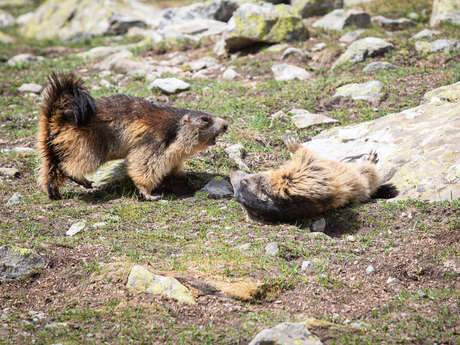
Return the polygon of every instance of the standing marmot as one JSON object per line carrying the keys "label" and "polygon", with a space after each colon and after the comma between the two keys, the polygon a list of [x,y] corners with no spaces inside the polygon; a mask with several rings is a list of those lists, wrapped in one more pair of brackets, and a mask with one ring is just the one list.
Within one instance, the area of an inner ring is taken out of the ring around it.
{"label": "standing marmot", "polygon": [[377,157],[376,153],[372,153],[364,157],[361,162],[353,163],[345,163],[332,161],[318,157],[291,138],[286,137],[284,141],[289,151],[293,154],[292,159],[278,169],[256,174],[246,174],[240,171],[232,171],[231,180],[237,201],[241,203],[252,217],[270,221],[288,221],[300,218],[309,218],[314,217],[329,209],[340,207],[352,202],[363,202],[373,198],[394,198],[398,193],[395,187],[390,184],[382,184],[382,178],[376,169]]}
{"label": "standing marmot", "polygon": [[214,144],[217,136],[227,130],[227,121],[208,113],[164,106],[157,106],[144,99],[122,95],[93,99],[83,86],[83,82],[72,74],[60,75],[53,74],[48,78],[49,84],[45,90],[38,130],[38,145],[42,160],[39,182],[51,199],[60,199],[58,188],[67,178],[86,187],[91,187],[91,183],[84,176],[93,172],[106,161],[125,157],[129,175],[144,197],[149,200],[156,200],[159,196],[152,193],[167,174],[181,174],[184,160],[196,153]]}

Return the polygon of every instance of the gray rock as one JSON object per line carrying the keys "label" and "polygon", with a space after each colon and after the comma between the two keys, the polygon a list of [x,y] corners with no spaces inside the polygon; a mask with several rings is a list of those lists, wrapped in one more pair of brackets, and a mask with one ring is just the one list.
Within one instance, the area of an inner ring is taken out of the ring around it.
{"label": "gray rock", "polygon": [[22,84],[18,89],[19,92],[24,93],[31,93],[40,94],[43,89],[43,86],[40,85],[35,83],[24,83],[26,84]]}
{"label": "gray rock", "polygon": [[108,225],[107,224],[106,222],[98,222],[93,224],[93,228],[97,229],[102,228]]}
{"label": "gray rock", "polygon": [[73,236],[83,230],[86,226],[86,222],[85,221],[81,221],[71,225],[71,226],[66,232],[66,236],[72,237]]}
{"label": "gray rock", "polygon": [[317,238],[325,240],[331,240],[332,238],[323,232],[308,232],[310,233],[306,233],[307,238],[308,237],[317,239]]}
{"label": "gray rock", "polygon": [[377,61],[369,64],[364,67],[363,72],[367,72],[368,73],[374,72],[378,70],[386,70],[395,69],[398,67],[390,63],[382,61]]}
{"label": "gray rock", "polygon": [[283,60],[292,55],[297,55],[301,57],[305,57],[306,55],[303,51],[297,48],[292,47],[288,47],[283,53],[281,58],[283,59]]}
{"label": "gray rock", "polygon": [[284,63],[280,64],[276,64],[271,67],[272,71],[274,75],[275,80],[280,81],[285,81],[297,79],[300,80],[306,80],[312,78],[312,73],[308,72],[303,68],[288,64]]}
{"label": "gray rock", "polygon": [[226,51],[231,52],[245,48],[259,42],[270,43],[276,43],[300,40],[305,40],[308,36],[308,31],[298,13],[291,7],[285,4],[275,5],[267,3],[245,3],[236,10],[232,18],[229,22],[229,31],[225,35],[225,47]]}
{"label": "gray rock", "polygon": [[240,76],[235,70],[231,68],[227,68],[222,75],[222,78],[226,80],[234,80]]}
{"label": "gray rock", "polygon": [[408,17],[408,18],[416,21],[420,19],[419,13],[418,15],[416,12],[411,12],[407,15]]}
{"label": "gray rock", "polygon": [[10,58],[7,62],[7,64],[11,66],[20,65],[24,65],[38,61],[42,61],[45,59],[42,57],[29,54],[20,54]]}
{"label": "gray rock", "polygon": [[307,271],[311,269],[312,269],[313,265],[314,264],[310,261],[303,261],[301,265],[301,271]]}
{"label": "gray rock", "polygon": [[291,0],[291,4],[300,15],[302,18],[306,18],[314,16],[318,16],[323,15],[337,8],[341,7],[343,1],[339,0],[319,0],[321,1],[313,0]]}
{"label": "gray rock", "polygon": [[224,37],[223,37],[217,41],[213,49],[214,53],[218,56],[222,56],[227,54],[226,45],[226,41]]}
{"label": "gray rock", "polygon": [[30,250],[25,248],[16,247],[8,245],[0,246],[0,282],[6,280],[20,278],[28,275],[46,267],[46,262],[44,258]]}
{"label": "gray rock", "polygon": [[292,117],[296,127],[302,129],[310,127],[315,125],[329,123],[338,123],[339,121],[321,114],[317,114],[311,113],[304,109],[293,109],[289,112],[294,115]]}
{"label": "gray rock", "polygon": [[270,329],[264,329],[253,338],[249,345],[322,345],[321,341],[307,329],[305,325],[301,323],[294,323],[284,322]]}
{"label": "gray rock", "polygon": [[22,195],[19,193],[17,192],[13,194],[6,203],[7,206],[16,205],[22,203],[23,199]]}
{"label": "gray rock", "polygon": [[403,283],[398,279],[393,277],[389,277],[387,280],[387,285],[400,285]]}
{"label": "gray rock", "polygon": [[[78,54],[81,57],[91,59],[99,58],[104,57],[115,54],[127,48],[120,46],[98,46],[100,47],[95,47],[85,52]],[[129,54],[125,53],[125,56],[131,56],[133,55]]]}
{"label": "gray rock", "polygon": [[431,26],[435,26],[445,22],[449,22],[453,24],[460,25],[460,5],[458,0],[433,0],[433,6],[430,23]]}
{"label": "gray rock", "polygon": [[251,245],[250,243],[245,243],[240,245],[239,244],[238,249],[245,251],[250,249]]}
{"label": "gray rock", "polygon": [[190,39],[198,42],[201,38],[206,37],[219,35],[225,32],[228,28],[227,23],[209,19],[201,19],[197,20],[187,21],[170,26],[155,32],[156,38],[152,39],[154,42],[175,40],[176,41],[183,39]]}
{"label": "gray rock", "polygon": [[416,25],[418,23],[416,22],[406,18],[393,19],[387,18],[383,16],[376,16],[371,18],[371,20],[376,23],[380,26],[388,30],[394,31],[397,30],[403,30]]}
{"label": "gray rock", "polygon": [[424,96],[424,101],[430,103],[436,103],[451,102],[453,103],[460,102],[460,82],[445,86],[440,87],[436,89],[426,92]]}
{"label": "gray rock", "polygon": [[416,50],[423,53],[432,53],[440,51],[451,52],[460,50],[460,41],[454,40],[443,39],[439,39],[431,42],[427,41],[416,41],[415,46]]}
{"label": "gray rock", "polygon": [[219,67],[218,61],[214,58],[209,56],[207,56],[200,59],[190,62],[189,65],[192,71],[196,72],[197,71],[208,68],[214,68]]}
{"label": "gray rock", "polygon": [[436,30],[424,29],[410,38],[412,39],[417,39],[430,38],[436,35],[439,35],[443,32]]}
{"label": "gray rock", "polygon": [[201,190],[207,193],[209,198],[218,199],[227,197],[231,197],[233,194],[233,188],[231,184],[226,179],[219,177],[215,177],[209,181]]}
{"label": "gray rock", "polygon": [[366,274],[368,274],[368,275],[373,273],[375,272],[375,268],[371,265],[369,265],[366,269]]}
{"label": "gray rock", "polygon": [[12,15],[5,11],[0,10],[0,28],[1,28],[13,25],[15,24],[15,19]]}
{"label": "gray rock", "polygon": [[342,36],[341,37],[339,40],[340,42],[345,43],[350,43],[358,39],[365,31],[364,29],[359,29],[347,33]]}
{"label": "gray rock", "polygon": [[228,146],[225,150],[231,160],[236,163],[241,170],[250,170],[244,161],[244,157],[246,153],[245,149],[244,149],[243,145],[239,144],[235,144]]}
{"label": "gray rock", "polygon": [[349,9],[351,10],[336,9],[314,23],[312,27],[318,28],[322,28],[328,30],[342,30],[346,27],[351,26],[356,26],[361,28],[365,28],[370,26],[371,20],[369,14],[359,10]]}
{"label": "gray rock", "polygon": [[7,44],[9,44],[14,43],[15,39],[9,35],[6,34],[2,32],[0,32],[0,43]]}
{"label": "gray rock", "polygon": [[324,232],[324,231],[326,228],[326,222],[325,218],[321,218],[319,219],[314,221],[311,226],[311,230],[314,232]]}
{"label": "gray rock", "polygon": [[354,236],[352,235],[348,235],[346,238],[347,241],[351,242],[355,242],[356,240]]}
{"label": "gray rock", "polygon": [[277,242],[269,242],[265,247],[265,253],[268,255],[272,256],[276,256],[279,252],[279,246]]}
{"label": "gray rock", "polygon": [[383,89],[383,83],[379,81],[374,80],[364,83],[360,84],[356,83],[349,84],[339,87],[333,97],[335,98],[340,97],[349,97],[355,100],[364,100],[370,102],[375,102],[381,99],[383,96],[382,87]]}
{"label": "gray rock", "polygon": [[0,167],[0,176],[6,176],[4,177],[14,178],[19,176],[19,170],[14,168],[4,168]]}
{"label": "gray rock", "polygon": [[164,93],[171,94],[190,89],[190,84],[187,83],[179,79],[175,78],[165,78],[163,79],[157,79],[152,82],[148,87],[149,89],[156,88],[157,88],[164,92]]}
{"label": "gray rock", "polygon": [[16,18],[16,24],[23,25],[30,21],[33,18],[34,14],[33,12],[30,12],[26,13],[17,17]]}
{"label": "gray rock", "polygon": [[347,49],[338,59],[334,64],[332,68],[338,67],[348,63],[354,64],[363,61],[368,57],[372,57],[384,54],[387,51],[394,48],[392,44],[380,38],[372,37],[367,37],[354,42],[347,48]]}
{"label": "gray rock", "polygon": [[36,152],[35,151],[33,148],[25,147],[17,146],[19,147],[14,147],[11,151],[17,154],[24,155],[32,154]]}
{"label": "gray rock", "polygon": [[314,52],[318,52],[322,50],[327,47],[326,43],[322,42],[316,44],[310,49]]}
{"label": "gray rock", "polygon": [[107,34],[122,35],[128,32],[128,30],[134,27],[141,28],[146,28],[147,26],[145,21],[138,18],[129,17],[118,14],[114,14],[109,19],[109,26],[106,32]]}
{"label": "gray rock", "polygon": [[456,98],[454,90],[445,87],[437,98],[436,102],[427,103],[401,112],[388,115],[375,120],[351,126],[339,127],[324,131],[310,141],[302,145],[321,156],[327,156],[333,160],[341,160],[346,157],[366,154],[373,150],[377,151],[379,159],[378,168],[387,181],[394,184],[398,189],[400,193],[394,200],[405,200],[410,199],[435,201],[446,200],[454,200],[460,197],[460,169],[455,168],[460,160],[460,154],[457,143],[460,142],[460,98]]}

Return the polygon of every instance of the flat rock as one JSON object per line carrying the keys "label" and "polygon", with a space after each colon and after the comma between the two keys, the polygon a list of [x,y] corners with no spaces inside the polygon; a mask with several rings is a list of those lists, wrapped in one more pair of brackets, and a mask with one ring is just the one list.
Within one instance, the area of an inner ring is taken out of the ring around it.
{"label": "flat rock", "polygon": [[271,67],[272,71],[274,75],[275,80],[280,81],[285,81],[297,79],[300,80],[306,80],[312,78],[312,73],[311,73],[300,67],[284,63],[276,64]]}
{"label": "flat rock", "polygon": [[301,271],[308,271],[312,269],[313,265],[313,263],[309,260],[305,261],[303,261],[301,265]]}
{"label": "flat rock", "polygon": [[365,83],[355,83],[349,84],[339,87],[333,97],[348,97],[354,100],[364,100],[370,102],[375,102],[381,99],[383,95],[382,90],[383,86],[383,82],[373,80]]}
{"label": "flat rock", "polygon": [[30,250],[31,249],[17,247],[8,245],[4,245],[0,247],[0,282],[11,279],[21,278],[37,272],[46,267],[46,262],[44,258]]}
{"label": "flat rock", "polygon": [[339,41],[343,43],[350,43],[358,39],[365,31],[364,29],[359,29],[346,33],[340,37]]}
{"label": "flat rock", "polygon": [[380,38],[372,37],[367,37],[354,42],[353,42],[347,49],[338,59],[334,64],[332,68],[335,68],[348,63],[354,64],[363,61],[368,57],[372,57],[384,54],[387,51],[394,48],[392,44]]}
{"label": "flat rock", "polygon": [[229,181],[221,177],[215,177],[209,181],[201,190],[207,193],[209,198],[218,199],[233,196],[233,188]]}
{"label": "flat rock", "polygon": [[7,206],[10,206],[19,204],[23,202],[23,198],[21,194],[17,192],[10,197],[6,203]]}
{"label": "flat rock", "polygon": [[43,61],[44,59],[43,57],[30,54],[20,54],[10,58],[7,62],[7,64],[11,66],[18,65],[24,65],[32,63],[38,61]]}
{"label": "flat rock", "polygon": [[399,113],[390,114],[375,120],[355,125],[327,130],[302,145],[322,156],[326,156],[333,160],[340,160],[346,157],[369,153],[374,149],[378,154],[379,159],[378,168],[384,177],[398,188],[400,192],[396,199],[406,200],[410,199],[435,201],[444,200],[454,200],[460,197],[460,152],[457,147],[460,140],[460,102],[431,102]]}
{"label": "flat rock", "polygon": [[264,285],[259,282],[249,278],[235,278],[231,282],[225,281],[211,281],[207,282],[207,283],[226,295],[239,300],[248,301],[253,300],[261,291],[261,287]]}
{"label": "flat rock", "polygon": [[189,63],[190,69],[195,72],[203,69],[220,67],[218,61],[214,58],[210,56],[207,56],[200,59],[196,60],[195,60]]}
{"label": "flat rock", "polygon": [[190,290],[179,282],[178,280],[172,277],[167,277],[151,273],[146,267],[138,265],[134,265],[128,277],[126,287],[133,292],[144,292],[161,295],[170,298],[174,299],[182,303],[190,304],[194,304],[196,303]]}
{"label": "flat rock", "polygon": [[75,39],[81,37],[90,37],[95,35],[110,34],[124,34],[131,26],[139,26],[141,27],[158,25],[162,12],[156,8],[135,0],[97,0],[85,2],[75,0],[46,0],[35,10],[30,18],[21,28],[21,33],[25,36],[40,39],[53,38],[57,36],[61,39],[68,40]]}
{"label": "flat rock", "polygon": [[7,27],[15,24],[15,19],[12,15],[7,12],[0,9],[0,28]]}
{"label": "flat rock", "polygon": [[398,67],[388,62],[382,61],[377,61],[369,64],[364,67],[363,72],[365,72],[369,73],[374,72],[378,70],[386,70],[395,69]]}
{"label": "flat rock", "polygon": [[305,40],[309,36],[308,31],[298,13],[290,6],[284,4],[274,5],[267,3],[245,3],[235,11],[229,23],[228,33],[224,37],[224,44],[226,52],[231,52],[245,48],[257,43],[277,43],[290,41]]}
{"label": "flat rock", "polygon": [[448,22],[453,24],[460,25],[460,4],[458,0],[433,0],[433,7],[430,22],[430,26],[435,26],[445,22]]}
{"label": "flat rock", "polygon": [[126,48],[119,46],[98,46],[100,47],[95,47],[85,52],[83,52],[79,54],[78,55],[84,58],[92,59],[104,57],[115,54]]}
{"label": "flat rock", "polygon": [[86,226],[86,222],[85,221],[81,221],[71,225],[71,226],[66,232],[66,236],[71,237],[83,230]]}
{"label": "flat rock", "polygon": [[417,39],[430,38],[437,35],[439,35],[443,32],[436,30],[424,29],[422,30],[410,38],[413,39]]}
{"label": "flat rock", "polygon": [[271,256],[275,256],[278,254],[279,250],[279,246],[277,242],[269,242],[265,247],[265,252],[266,254]]}
{"label": "flat rock", "polygon": [[446,103],[444,102],[460,103],[460,82],[445,86],[443,86],[425,93],[424,97],[424,101],[430,103]]}
{"label": "flat rock", "polygon": [[31,93],[40,94],[43,89],[43,86],[40,85],[35,83],[24,83],[26,84],[22,84],[18,89],[19,92],[24,93]]}
{"label": "flat rock", "polygon": [[189,39],[197,41],[204,37],[214,36],[219,35],[227,31],[228,27],[226,23],[214,20],[208,19],[202,19],[198,20],[193,20],[187,21],[170,26],[168,26],[160,30],[156,31],[156,34],[159,35],[160,39],[154,39],[154,41],[162,41],[166,40],[168,41],[172,40]]}
{"label": "flat rock", "polygon": [[371,20],[370,15],[362,11],[353,9],[347,10],[341,9],[337,9],[325,15],[322,19],[316,21],[313,25],[313,27],[318,28],[329,30],[342,30],[346,27],[350,26],[354,26],[362,28],[370,27]]}
{"label": "flat rock", "polygon": [[4,168],[0,167],[0,176],[3,176],[11,178],[18,177],[19,175],[19,170],[14,168]]}
{"label": "flat rock", "polygon": [[399,30],[403,30],[413,26],[417,25],[417,22],[414,21],[406,18],[391,19],[383,16],[376,16],[371,18],[372,22],[377,23],[379,26],[391,31]]}
{"label": "flat rock", "polygon": [[17,146],[12,149],[11,152],[13,152],[17,154],[24,155],[34,154],[35,152],[36,151],[32,148],[27,147]]}
{"label": "flat rock", "polygon": [[222,75],[222,79],[227,80],[234,80],[240,76],[235,70],[231,68],[227,68]]}
{"label": "flat rock", "polygon": [[343,1],[337,0],[291,0],[291,4],[300,15],[302,18],[306,18],[316,16],[320,16],[325,14],[333,10],[341,7],[341,2]]}
{"label": "flat rock", "polygon": [[293,114],[292,118],[296,127],[302,129],[310,127],[315,125],[327,123],[337,123],[340,121],[321,114],[317,114],[311,113],[304,109],[293,109],[289,111],[292,115]]}
{"label": "flat rock", "polygon": [[187,83],[179,79],[175,78],[165,78],[163,79],[157,79],[152,82],[148,87],[150,89],[155,88],[159,89],[165,93],[168,94],[173,94],[182,91],[187,90],[190,88],[190,84]]}
{"label": "flat rock", "polygon": [[440,51],[449,52],[456,51],[460,50],[460,41],[454,40],[443,39],[439,39],[434,41],[416,41],[415,46],[416,50],[423,53],[432,53]]}
{"label": "flat rock", "polygon": [[305,324],[301,323],[294,323],[284,322],[270,329],[264,329],[253,338],[249,345],[322,345],[321,341],[307,329]]}

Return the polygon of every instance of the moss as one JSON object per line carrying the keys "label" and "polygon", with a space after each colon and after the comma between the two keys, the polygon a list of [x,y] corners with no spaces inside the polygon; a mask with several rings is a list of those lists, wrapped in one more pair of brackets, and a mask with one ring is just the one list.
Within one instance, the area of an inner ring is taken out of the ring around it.
{"label": "moss", "polygon": [[29,249],[20,247],[12,246],[10,249],[11,251],[19,253],[19,255],[24,256],[32,256],[33,254],[33,252]]}

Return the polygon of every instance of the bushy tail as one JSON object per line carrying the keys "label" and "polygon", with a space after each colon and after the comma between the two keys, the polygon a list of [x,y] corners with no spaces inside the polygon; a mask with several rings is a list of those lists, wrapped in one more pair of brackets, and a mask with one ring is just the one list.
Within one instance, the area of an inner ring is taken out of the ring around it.
{"label": "bushy tail", "polygon": [[399,192],[396,186],[390,183],[386,184],[384,184],[380,185],[376,191],[372,194],[371,198],[374,199],[390,199],[396,197],[399,193]]}
{"label": "bushy tail", "polygon": [[49,83],[44,91],[41,109],[41,116],[37,135],[38,147],[42,160],[39,179],[39,183],[48,193],[50,199],[60,199],[58,187],[62,184],[66,177],[59,168],[60,159],[58,149],[55,143],[60,130],[62,126],[70,125],[78,127],[85,126],[95,114],[95,104],[94,100],[83,86],[83,81],[72,74],[60,74],[52,73],[48,78]]}

